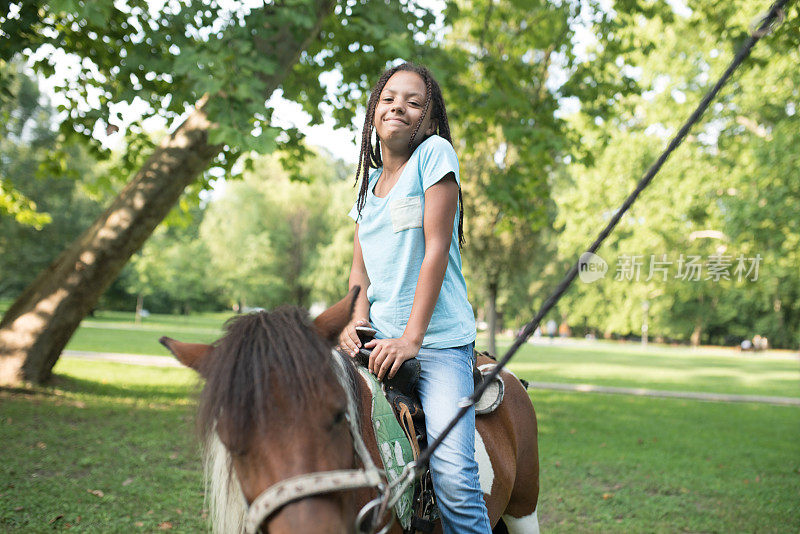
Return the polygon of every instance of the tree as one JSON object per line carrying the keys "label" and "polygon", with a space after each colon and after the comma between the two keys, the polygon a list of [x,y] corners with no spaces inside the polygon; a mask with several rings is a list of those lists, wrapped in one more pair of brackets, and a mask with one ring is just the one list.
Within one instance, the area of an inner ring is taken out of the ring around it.
{"label": "tree", "polygon": [[[271,111],[263,103],[279,87],[286,97],[302,102],[319,119],[319,104],[354,98],[353,92],[365,88],[364,71],[378,72],[386,63],[416,46],[414,32],[425,38],[425,30],[416,31],[416,22],[430,26],[431,14],[412,4],[365,2],[338,6],[338,17],[330,16],[333,0],[286,0],[255,9],[236,6],[233,12],[214,3],[169,3],[155,11],[143,0],[115,3],[55,0],[17,3],[0,21],[0,33],[14,38],[0,41],[0,59],[7,60],[19,54],[29,57],[49,46],[80,58],[78,77],[62,88],[68,116],[59,129],[64,138],[82,137],[99,153],[98,142],[91,137],[96,127],[111,131],[121,119],[113,113],[113,104],[141,99],[150,106],[145,116],[159,115],[172,120],[186,116],[155,149],[104,213],[19,296],[0,322],[0,383],[14,383],[22,379],[45,381],[59,355],[78,324],[135,251],[139,249],[190,183],[194,183],[214,161],[229,168],[243,151],[269,152],[278,142],[299,152],[299,136],[295,130],[282,131],[270,125]],[[318,81],[319,73],[338,67],[344,79],[338,90],[328,94]],[[34,63],[45,75],[53,74],[56,54],[44,55]],[[130,138],[142,131],[139,122],[124,127]],[[346,105],[336,118],[348,117]]]}
{"label": "tree", "polygon": [[[6,99],[0,108],[7,119],[0,127],[4,134],[0,138],[0,179],[6,202],[0,200],[0,274],[0,296],[11,296],[16,294],[32,281],[35,274],[52,261],[53,252],[76,237],[102,208],[81,183],[50,172],[36,172],[46,162],[55,136],[51,129],[52,111],[39,90],[36,82],[24,73],[14,70],[13,98]],[[65,162],[70,172],[84,176],[88,182],[100,171],[81,145],[73,144],[65,148]]]}
{"label": "tree", "polygon": [[[705,282],[703,272],[698,280],[676,278],[680,255],[706,258],[715,252],[716,243],[692,238],[695,232],[714,228],[721,218],[710,202],[716,187],[712,178],[716,172],[710,158],[686,146],[634,205],[598,253],[609,265],[605,278],[591,283],[575,282],[572,290],[563,297],[560,309],[565,310],[570,323],[607,334],[639,335],[643,322],[643,306],[649,306],[649,329],[666,336],[687,338],[695,328],[702,330],[711,313],[709,309],[720,289],[717,285]],[[619,131],[612,134],[592,166],[573,165],[557,188],[556,200],[559,210],[557,223],[563,230],[559,236],[559,254],[568,264],[580,255],[659,153],[662,141],[637,132]]]}
{"label": "tree", "polygon": [[[464,251],[466,272],[471,284],[471,292],[483,297],[485,316],[489,338],[488,350],[493,354],[497,354],[495,335],[498,325],[498,302],[503,302],[510,288],[521,278],[528,279],[536,259],[539,232],[546,221],[540,208],[526,216],[517,215],[512,211],[504,209],[504,205],[490,200],[493,183],[511,159],[507,157],[500,168],[493,158],[499,149],[491,144],[493,140],[487,139],[462,158],[461,163],[465,171],[469,171],[469,180],[463,181],[465,218],[468,222],[468,241]],[[547,190],[533,197],[539,202],[546,202],[549,196]]]}
{"label": "tree", "polygon": [[[47,120],[50,116],[49,110],[41,101],[41,96],[36,82],[19,71],[19,66],[0,60],[0,152],[4,155],[0,160],[0,216],[4,221],[11,217],[20,225],[40,229],[51,220],[51,216],[38,210],[36,204],[18,188],[19,181],[30,177],[31,164],[36,160],[30,148],[38,143],[52,138],[52,133],[47,130]],[[23,141],[23,137],[29,138],[29,142]],[[18,176],[21,170],[24,177]]]}
{"label": "tree", "polygon": [[211,255],[204,241],[199,238],[199,229],[205,213],[202,207],[196,206],[185,216],[181,217],[168,226],[164,224],[160,225],[138,253],[134,255],[120,276],[124,285],[132,294],[137,296],[137,321],[142,306],[146,306],[148,310],[166,313],[180,313],[187,314],[194,310],[218,310],[223,306],[222,288],[211,265]]}
{"label": "tree", "polygon": [[[467,219],[467,246],[463,249],[471,280],[479,283],[473,290],[483,301],[488,322],[489,350],[496,352],[494,337],[498,312],[498,300],[506,301],[514,289],[531,284],[524,294],[531,301],[526,312],[542,297],[535,294],[541,284],[535,280],[545,268],[548,246],[539,236],[552,224],[553,208],[550,198],[551,178],[565,157],[586,158],[577,136],[557,113],[563,98],[581,98],[584,114],[606,118],[613,114],[613,103],[638,88],[624,68],[624,59],[638,44],[631,41],[626,27],[637,14],[660,12],[634,2],[619,7],[614,17],[597,2],[522,2],[514,0],[484,0],[453,3],[449,16],[454,28],[445,40],[463,69],[455,85],[448,79],[448,101],[457,103],[450,109],[458,151],[461,157]],[[578,57],[575,31],[582,17],[599,38],[593,55]]]}
{"label": "tree", "polygon": [[[579,283],[563,300],[572,322],[610,333],[639,335],[644,312],[648,313],[651,333],[694,342],[730,343],[762,333],[781,346],[797,346],[798,292],[797,257],[798,227],[794,210],[799,196],[792,177],[798,170],[797,158],[787,143],[799,130],[795,111],[798,51],[797,8],[793,5],[784,24],[760,43],[705,117],[621,223],[599,253],[612,269],[606,279],[589,285]],[[689,13],[651,19],[631,29],[636,35],[660,35],[660,46],[630,57],[645,93],[621,99],[617,119],[598,124],[572,117],[587,146],[599,154],[592,163],[570,165],[568,177],[559,189],[559,256],[573,262],[637,180],[729,62],[758,9],[742,1],[721,5],[696,1]],[[652,255],[666,254],[672,263],[668,278],[636,282],[613,280],[621,256],[641,255],[646,270]],[[701,279],[688,281],[677,277],[680,255],[702,257]],[[740,279],[735,273],[740,257],[749,261],[761,256],[759,279]],[[729,260],[728,277],[717,280],[707,272],[713,255]]]}
{"label": "tree", "polygon": [[[245,172],[244,180],[226,184],[223,194],[209,204],[200,234],[211,255],[210,260],[215,276],[226,289],[228,299],[242,307],[247,305],[271,308],[281,304],[290,303],[309,307],[318,277],[317,268],[321,250],[328,246],[337,234],[337,228],[353,226],[345,216],[347,202],[343,200],[343,194],[349,196],[353,191],[336,172],[337,164],[330,156],[316,156],[308,159],[298,172],[315,180],[306,182],[290,181],[288,173],[282,170],[276,154],[256,161],[253,170]],[[339,294],[345,287],[346,275],[338,279]]]}

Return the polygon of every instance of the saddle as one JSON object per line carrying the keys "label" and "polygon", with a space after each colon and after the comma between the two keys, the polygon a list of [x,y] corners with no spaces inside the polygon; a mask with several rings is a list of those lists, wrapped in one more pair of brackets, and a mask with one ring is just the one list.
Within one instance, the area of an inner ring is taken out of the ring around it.
{"label": "saddle", "polygon": [[[382,390],[411,446],[416,461],[421,451],[427,444],[424,412],[417,391],[420,375],[420,363],[415,357],[404,362],[392,378],[384,377]],[[430,473],[427,468],[415,488],[413,500],[413,512],[410,528],[405,530],[406,533],[431,532],[438,515]],[[475,406],[477,416],[491,413],[501,404],[504,394],[504,383],[498,375],[487,388]],[[356,358],[356,362],[363,367],[367,367],[371,351],[362,347],[375,337],[377,331],[368,327],[356,327],[356,331],[362,346]],[[476,363],[473,367],[473,377],[475,388],[479,386],[495,364],[488,364],[478,367]],[[478,354],[483,355],[495,360],[488,352],[476,352],[475,362]]]}

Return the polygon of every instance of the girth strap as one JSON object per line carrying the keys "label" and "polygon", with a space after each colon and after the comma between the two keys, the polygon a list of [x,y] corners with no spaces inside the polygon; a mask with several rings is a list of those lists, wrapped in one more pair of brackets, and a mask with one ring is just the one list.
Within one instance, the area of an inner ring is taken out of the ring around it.
{"label": "girth strap", "polygon": [[351,470],[339,470],[313,473],[296,476],[277,483],[258,496],[250,506],[247,514],[246,533],[255,533],[263,521],[285,505],[292,502],[309,496],[365,487],[380,487],[382,482],[379,472],[375,470],[355,469]]}

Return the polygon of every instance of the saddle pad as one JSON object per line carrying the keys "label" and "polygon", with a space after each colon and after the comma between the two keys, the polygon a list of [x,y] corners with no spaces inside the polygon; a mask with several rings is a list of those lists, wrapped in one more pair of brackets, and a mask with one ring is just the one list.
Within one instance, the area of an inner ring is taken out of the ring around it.
{"label": "saddle pad", "polygon": [[[413,461],[413,452],[407,437],[397,420],[391,407],[384,394],[381,386],[376,377],[359,365],[358,370],[370,386],[372,397],[372,412],[371,417],[379,451],[387,477],[390,483],[400,476],[406,464]],[[411,523],[414,486],[410,485],[405,491],[395,506],[396,515],[403,529],[408,529]]]}

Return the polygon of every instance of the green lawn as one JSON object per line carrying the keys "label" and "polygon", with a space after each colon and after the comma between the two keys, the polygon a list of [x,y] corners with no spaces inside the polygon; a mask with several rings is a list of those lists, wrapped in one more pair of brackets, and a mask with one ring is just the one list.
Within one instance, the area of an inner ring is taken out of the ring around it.
{"label": "green lawn", "polygon": [[609,395],[537,392],[532,395],[539,419],[541,472],[540,520],[543,532],[721,532],[800,532],[800,409],[752,404],[728,404]]}
{"label": "green lawn", "polygon": [[532,381],[583,383],[612,386],[738,394],[800,397],[800,360],[760,353],[731,353],[727,355],[717,355],[695,352],[690,349],[663,351],[622,350],[604,345],[567,347],[525,345],[511,361],[510,369]]}
{"label": "green lawn", "polygon": [[82,532],[153,532],[171,526],[173,531],[194,532],[204,530],[202,482],[194,429],[194,395],[197,381],[193,372],[182,369],[165,369],[63,359],[56,366],[56,379],[51,386],[18,391],[0,390],[0,441],[3,445],[3,460],[0,464],[0,531],[39,532],[72,528]]}
{"label": "green lawn", "polygon": [[[545,532],[800,532],[800,408],[753,404],[735,404],[533,390],[532,394],[539,418],[541,469],[540,521]],[[0,391],[0,441],[4,453],[0,465],[0,531],[41,532],[71,528],[88,532],[172,531],[193,532],[205,530],[200,464],[193,424],[197,379],[189,370],[144,367],[62,358],[57,365],[52,386]],[[742,355],[651,346],[645,352],[636,346],[599,343],[592,346],[525,345],[511,368],[529,380],[731,393],[798,396],[798,361],[776,353]],[[70,343],[70,349],[166,355],[157,338],[166,335],[187,341],[213,341],[229,314],[184,317],[152,316],[135,326],[131,314],[100,313],[85,322]]]}
{"label": "green lawn", "polygon": [[158,342],[159,337],[166,336],[189,342],[202,342],[209,343],[220,337],[225,320],[234,315],[226,312],[196,314],[189,316],[179,316],[155,314],[143,319],[141,323],[135,323],[133,312],[98,311],[93,317],[87,317],[70,340],[66,349],[71,350],[163,355],[168,353]]}
{"label": "green lawn", "polygon": [[[536,391],[532,393],[540,424],[541,487],[540,520],[545,532],[796,532],[800,526],[797,503],[800,498],[800,409],[756,404],[729,404],[605,395]],[[175,531],[194,532],[205,529],[200,465],[193,425],[193,409],[197,387],[195,375],[190,371],[64,359],[57,364],[55,384],[23,391],[0,391],[0,440],[5,448],[0,469],[0,531],[41,532],[72,527],[85,532]]]}
{"label": "green lawn", "polygon": [[[744,353],[722,350],[698,350],[650,345],[645,351],[637,344],[600,342],[589,345],[524,345],[509,365],[512,370],[531,381],[573,383],[586,383],[609,386],[736,394],[800,397],[800,358],[791,359],[789,352]],[[98,312],[95,317],[86,319],[68,344],[66,349],[141,354],[168,355],[166,349],[157,342],[162,335],[189,342],[211,342],[221,336],[222,326],[231,313],[202,314],[189,316],[154,315],[135,325],[132,312]],[[511,343],[509,339],[501,339],[497,346],[500,357]],[[484,339],[479,337],[478,348],[486,347]]]}

